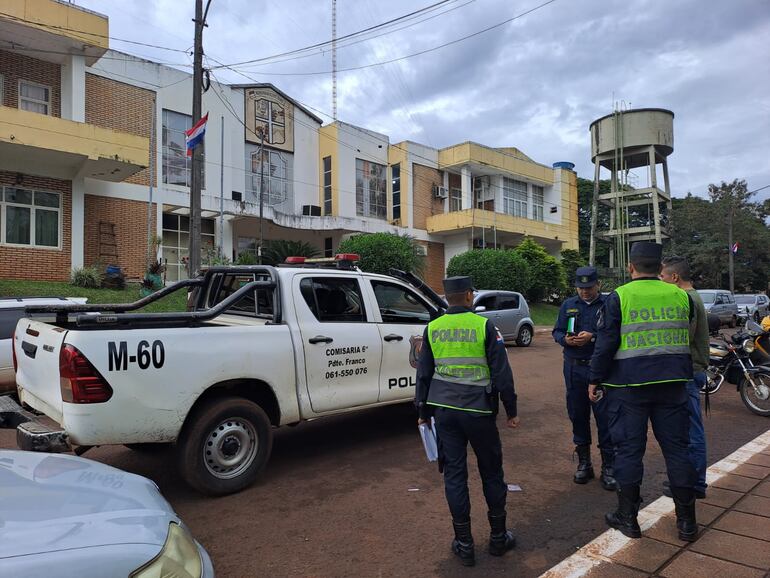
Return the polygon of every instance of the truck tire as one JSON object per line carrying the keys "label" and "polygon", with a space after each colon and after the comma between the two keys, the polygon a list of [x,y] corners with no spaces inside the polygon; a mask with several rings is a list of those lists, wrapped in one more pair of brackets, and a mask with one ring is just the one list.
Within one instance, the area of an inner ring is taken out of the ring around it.
{"label": "truck tire", "polygon": [[272,427],[268,417],[261,407],[251,401],[241,398],[213,399],[195,410],[194,414],[190,415],[177,443],[177,455],[178,469],[187,483],[196,490],[209,495],[225,495],[237,492],[251,485],[263,470],[271,453],[273,440]]}

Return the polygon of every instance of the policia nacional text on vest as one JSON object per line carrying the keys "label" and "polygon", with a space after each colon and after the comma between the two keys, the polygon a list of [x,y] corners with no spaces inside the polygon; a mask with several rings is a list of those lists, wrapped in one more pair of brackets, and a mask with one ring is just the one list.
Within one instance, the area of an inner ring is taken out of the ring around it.
{"label": "policia nacional text on vest", "polygon": [[495,413],[489,398],[491,387],[490,370],[486,356],[486,327],[487,319],[472,312],[466,312],[443,316],[429,323],[427,333],[435,364],[434,380],[442,381],[441,387],[431,387],[428,396],[427,405],[477,413],[490,414]]}
{"label": "policia nacional text on vest", "polygon": [[[620,341],[610,373],[601,384],[612,387],[638,386],[669,382],[682,382],[691,378],[692,372],[689,344],[689,328],[690,304],[688,294],[674,285],[652,279],[634,282],[615,289],[619,298],[621,312]],[[660,356],[665,356],[664,363]]]}

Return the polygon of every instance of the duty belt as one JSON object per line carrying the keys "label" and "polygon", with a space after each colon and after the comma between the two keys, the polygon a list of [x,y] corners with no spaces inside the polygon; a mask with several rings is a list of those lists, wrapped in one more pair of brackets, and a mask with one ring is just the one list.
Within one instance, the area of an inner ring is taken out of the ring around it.
{"label": "duty belt", "polygon": [[565,357],[565,361],[570,365],[589,366],[591,361],[589,357],[589,359],[580,359],[568,357]]}

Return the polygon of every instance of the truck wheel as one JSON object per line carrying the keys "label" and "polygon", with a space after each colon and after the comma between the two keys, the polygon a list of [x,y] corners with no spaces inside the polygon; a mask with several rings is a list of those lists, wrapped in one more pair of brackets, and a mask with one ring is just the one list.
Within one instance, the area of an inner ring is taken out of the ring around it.
{"label": "truck wheel", "polygon": [[517,346],[522,347],[527,347],[532,343],[533,332],[532,328],[528,325],[523,325],[520,329],[516,341]]}
{"label": "truck wheel", "polygon": [[253,483],[266,465],[272,449],[272,427],[268,416],[257,404],[242,398],[213,400],[199,408],[189,417],[177,444],[178,468],[184,478],[194,489],[209,495],[225,495],[240,491]]}

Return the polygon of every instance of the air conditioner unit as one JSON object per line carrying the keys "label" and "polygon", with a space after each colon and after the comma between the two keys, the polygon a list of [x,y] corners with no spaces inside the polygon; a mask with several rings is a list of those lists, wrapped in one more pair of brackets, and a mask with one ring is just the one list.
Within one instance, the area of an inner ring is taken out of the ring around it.
{"label": "air conditioner unit", "polygon": [[303,216],[321,216],[321,207],[317,205],[303,205]]}
{"label": "air conditioner unit", "polygon": [[419,244],[415,246],[415,253],[417,256],[421,256],[423,257],[427,256],[427,246]]}
{"label": "air conditioner unit", "polygon": [[448,196],[448,190],[446,187],[434,185],[433,187],[434,197],[440,199],[446,199]]}

